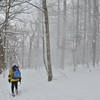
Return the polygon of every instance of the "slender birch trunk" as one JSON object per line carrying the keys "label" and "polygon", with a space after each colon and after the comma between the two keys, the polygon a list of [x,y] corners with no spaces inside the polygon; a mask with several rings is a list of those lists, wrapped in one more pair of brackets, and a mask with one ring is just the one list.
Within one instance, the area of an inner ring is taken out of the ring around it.
{"label": "slender birch trunk", "polygon": [[52,70],[51,63],[51,59],[50,55],[51,57],[50,52],[50,42],[49,29],[49,25],[48,12],[46,2],[46,0],[42,0],[43,4],[43,7],[45,19],[45,23],[46,35],[46,47],[47,51],[46,49],[47,53],[47,58],[48,72],[48,81],[52,81]]}
{"label": "slender birch trunk", "polygon": [[66,0],[64,0],[64,13],[63,17],[64,15],[63,20],[63,36],[62,45],[61,58],[61,69],[64,69],[64,65],[65,57],[65,47],[66,35]]}
{"label": "slender birch trunk", "polygon": [[93,26],[93,35],[92,46],[93,54],[92,59],[93,65],[95,68],[96,55],[96,36],[97,32],[96,27],[96,22],[97,18],[96,20],[97,16],[97,12],[96,7],[97,9],[96,0],[93,0],[94,9],[94,13]]}

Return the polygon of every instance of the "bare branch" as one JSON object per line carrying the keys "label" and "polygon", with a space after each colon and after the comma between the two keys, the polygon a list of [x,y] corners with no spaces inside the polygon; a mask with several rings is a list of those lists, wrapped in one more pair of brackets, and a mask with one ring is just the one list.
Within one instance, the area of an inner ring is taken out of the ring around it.
{"label": "bare branch", "polygon": [[43,9],[39,8],[38,6],[34,5],[31,3],[27,1],[24,1],[27,3],[31,5],[40,10],[44,13]]}

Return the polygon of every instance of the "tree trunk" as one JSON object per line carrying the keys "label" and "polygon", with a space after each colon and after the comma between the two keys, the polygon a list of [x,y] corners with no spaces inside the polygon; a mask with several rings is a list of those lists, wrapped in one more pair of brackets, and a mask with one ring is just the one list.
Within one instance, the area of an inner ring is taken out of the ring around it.
{"label": "tree trunk", "polygon": [[0,35],[0,75],[2,73],[2,69],[6,68],[5,67],[5,58],[4,54],[5,54],[3,46],[3,42],[1,36],[1,32]]}
{"label": "tree trunk", "polygon": [[48,72],[48,81],[52,81],[52,72],[51,63],[50,50],[50,43],[49,30],[49,25],[48,16],[48,12],[46,2],[46,0],[42,0],[43,2],[43,7],[45,19],[45,23],[46,35],[46,47],[47,51],[46,49],[47,53],[47,58]]}
{"label": "tree trunk", "polygon": [[76,28],[76,43],[73,53],[76,53],[74,54],[73,55],[73,59],[75,59],[74,62],[74,71],[76,71],[77,61],[77,52],[76,54],[77,50],[78,43],[79,37],[79,33],[78,35],[79,29],[79,0],[77,0],[77,15]]}
{"label": "tree trunk", "polygon": [[61,66],[60,64],[61,69],[64,69],[64,65],[65,57],[65,47],[66,35],[66,0],[64,0],[64,13],[63,17],[64,15],[63,20],[63,36],[62,45],[61,58]]}
{"label": "tree trunk", "polygon": [[85,63],[86,55],[85,57],[86,53],[86,9],[87,11],[86,6],[86,0],[85,1],[85,12],[84,25],[84,43],[83,56],[83,66]]}
{"label": "tree trunk", "polygon": [[25,52],[24,44],[24,40],[25,40],[24,36],[24,32],[23,31],[23,35],[22,46],[22,68],[24,68],[24,50]]}
{"label": "tree trunk", "polygon": [[[89,63],[91,60],[91,55],[92,51],[91,53],[92,49],[92,35],[90,34],[93,34],[92,27],[92,22],[91,9],[91,2],[92,1],[88,0],[89,7],[88,8],[89,15],[88,16],[88,30],[89,34],[88,39],[88,48],[87,61]],[[90,64],[88,64],[88,65],[89,65]],[[89,66],[88,67],[89,69]]]}
{"label": "tree trunk", "polygon": [[59,47],[59,42],[60,30],[60,0],[58,0],[58,12],[57,25],[57,39],[56,43],[57,47],[56,45],[56,51],[55,64],[56,68],[59,68],[60,67],[60,63],[59,60],[60,62],[59,55],[59,50],[60,52]]}
{"label": "tree trunk", "polygon": [[92,47],[93,52],[92,61],[94,67],[95,67],[96,55],[96,33],[97,35],[96,26],[96,22],[97,18],[96,20],[97,16],[97,12],[96,7],[97,9],[96,0],[94,0],[93,5],[94,3],[94,13],[93,26],[93,34]]}
{"label": "tree trunk", "polygon": [[[99,53],[100,55],[99,50],[99,43],[100,45],[99,40],[100,37],[96,35],[96,63],[99,67]],[[97,32],[95,33],[99,33],[99,16],[95,17],[97,18],[96,23],[96,30]],[[97,5],[96,9],[97,7],[97,12],[99,12],[99,1],[97,0],[97,4],[96,7]]]}

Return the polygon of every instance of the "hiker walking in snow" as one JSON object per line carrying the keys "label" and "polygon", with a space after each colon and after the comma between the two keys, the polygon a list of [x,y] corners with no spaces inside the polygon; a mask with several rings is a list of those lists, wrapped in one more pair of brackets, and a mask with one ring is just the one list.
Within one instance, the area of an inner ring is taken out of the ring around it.
{"label": "hiker walking in snow", "polygon": [[14,89],[15,87],[15,91],[17,95],[18,93],[18,81],[21,82],[21,72],[19,70],[17,65],[15,64],[13,64],[12,68],[9,72],[8,78],[9,84],[11,81],[11,86],[12,96],[15,96]]}

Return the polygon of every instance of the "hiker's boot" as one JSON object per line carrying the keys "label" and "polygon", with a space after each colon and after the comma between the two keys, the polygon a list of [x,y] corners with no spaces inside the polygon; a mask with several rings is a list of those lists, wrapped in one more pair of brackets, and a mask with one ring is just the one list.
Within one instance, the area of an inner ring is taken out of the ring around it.
{"label": "hiker's boot", "polygon": [[15,93],[12,93],[12,96],[15,97]]}
{"label": "hiker's boot", "polygon": [[18,94],[18,90],[16,90],[16,94]]}

